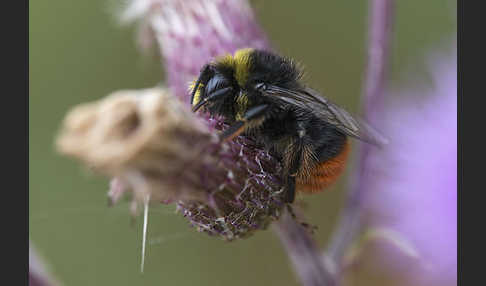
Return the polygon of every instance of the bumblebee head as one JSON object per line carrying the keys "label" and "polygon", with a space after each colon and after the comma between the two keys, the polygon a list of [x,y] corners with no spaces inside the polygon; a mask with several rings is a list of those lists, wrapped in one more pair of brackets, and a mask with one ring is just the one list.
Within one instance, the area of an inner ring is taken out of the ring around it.
{"label": "bumblebee head", "polygon": [[243,49],[235,52],[234,56],[228,55],[221,57],[203,67],[197,80],[191,86],[192,92],[191,103],[193,111],[196,111],[203,107],[212,114],[222,115],[226,117],[231,117],[234,113],[234,104],[243,90],[247,80],[249,71],[249,59],[252,49]]}
{"label": "bumblebee head", "polygon": [[[227,116],[232,110],[232,104],[235,100],[235,96],[239,93],[239,87],[233,83],[231,78],[213,70],[207,80],[199,82],[196,81],[193,88],[193,93],[191,105],[194,112],[203,107],[212,114]],[[206,77],[203,73],[203,78]]]}

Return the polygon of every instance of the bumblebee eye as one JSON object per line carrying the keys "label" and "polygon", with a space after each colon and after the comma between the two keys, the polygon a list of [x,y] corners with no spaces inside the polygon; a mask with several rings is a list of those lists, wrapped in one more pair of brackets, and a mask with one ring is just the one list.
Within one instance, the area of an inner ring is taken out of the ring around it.
{"label": "bumblebee eye", "polygon": [[255,89],[259,91],[264,91],[268,88],[267,87],[265,83],[259,83],[255,85]]}

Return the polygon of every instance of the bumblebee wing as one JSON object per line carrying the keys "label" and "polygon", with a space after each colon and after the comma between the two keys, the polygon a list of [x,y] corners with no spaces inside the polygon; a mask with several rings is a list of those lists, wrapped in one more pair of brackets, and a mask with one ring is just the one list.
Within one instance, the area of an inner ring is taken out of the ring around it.
{"label": "bumblebee wing", "polygon": [[266,91],[267,94],[282,101],[299,107],[304,109],[309,110],[322,119],[331,124],[347,135],[378,146],[384,145],[388,143],[387,139],[372,127],[362,120],[352,116],[344,109],[333,103],[316,91],[307,87],[297,90],[291,90],[282,88],[275,86],[267,86]]}

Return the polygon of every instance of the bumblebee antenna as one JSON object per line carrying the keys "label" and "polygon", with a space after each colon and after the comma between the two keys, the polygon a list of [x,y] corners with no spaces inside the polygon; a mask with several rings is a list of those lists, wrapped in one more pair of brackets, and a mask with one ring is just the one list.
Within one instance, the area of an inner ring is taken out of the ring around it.
{"label": "bumblebee antenna", "polygon": [[234,90],[233,89],[232,87],[227,87],[218,90],[209,95],[202,100],[199,101],[192,109],[193,112],[195,112],[210,101],[223,96],[227,95]]}

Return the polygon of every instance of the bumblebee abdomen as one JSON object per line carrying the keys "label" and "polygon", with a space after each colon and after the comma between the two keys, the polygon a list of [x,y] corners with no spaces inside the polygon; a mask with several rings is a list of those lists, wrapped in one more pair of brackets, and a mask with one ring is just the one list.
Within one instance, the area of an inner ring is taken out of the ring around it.
{"label": "bumblebee abdomen", "polygon": [[350,145],[347,139],[342,149],[336,156],[318,164],[318,165],[311,169],[313,170],[306,176],[298,176],[296,179],[296,191],[304,193],[317,193],[323,191],[327,187],[328,187],[335,182],[343,172],[345,170],[345,166],[347,159],[349,153]]}

